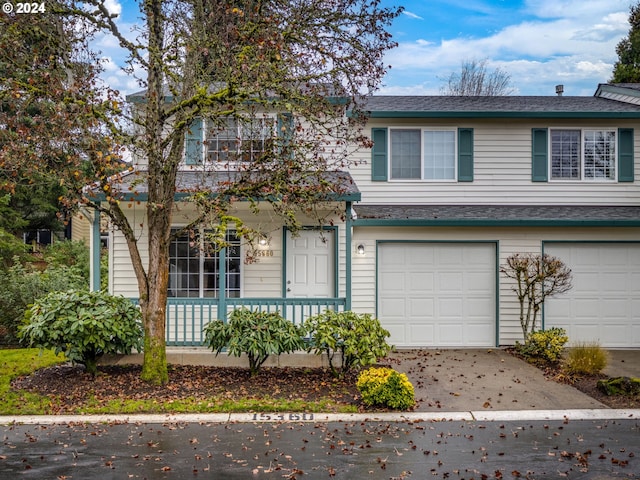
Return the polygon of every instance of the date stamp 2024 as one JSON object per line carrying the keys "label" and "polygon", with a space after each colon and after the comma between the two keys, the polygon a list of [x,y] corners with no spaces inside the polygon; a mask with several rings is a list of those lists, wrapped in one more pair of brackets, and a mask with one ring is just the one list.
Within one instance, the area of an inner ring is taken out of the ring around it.
{"label": "date stamp 2024", "polygon": [[2,4],[2,11],[7,14],[14,12],[17,14],[40,14],[46,12],[46,7],[44,2],[16,2],[15,4],[10,2],[6,2]]}

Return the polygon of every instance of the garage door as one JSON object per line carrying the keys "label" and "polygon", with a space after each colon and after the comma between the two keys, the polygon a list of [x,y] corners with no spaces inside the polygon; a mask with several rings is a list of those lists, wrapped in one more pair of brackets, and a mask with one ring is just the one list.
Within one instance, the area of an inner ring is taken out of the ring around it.
{"label": "garage door", "polygon": [[496,342],[495,296],[496,271],[495,260],[496,244],[486,243],[381,243],[378,250],[378,317],[383,325],[391,334],[390,343],[400,347],[433,346],[441,347],[478,346],[494,346]]}
{"label": "garage door", "polygon": [[573,270],[573,289],[566,293],[546,300],[544,313],[545,327],[561,327],[567,330],[570,342],[583,341],[598,341],[603,347],[640,347],[640,244],[611,243],[585,244],[563,244],[545,243],[545,253],[558,257]]}

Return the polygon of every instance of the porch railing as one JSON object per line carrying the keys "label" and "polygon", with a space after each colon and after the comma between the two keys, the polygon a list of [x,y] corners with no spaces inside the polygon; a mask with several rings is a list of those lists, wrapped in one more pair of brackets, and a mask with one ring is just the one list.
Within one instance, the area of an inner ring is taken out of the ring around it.
{"label": "porch railing", "polygon": [[222,304],[216,298],[169,298],[167,304],[167,312],[166,335],[167,345],[174,346],[198,346],[202,345],[204,338],[202,331],[205,325],[212,320],[219,319],[226,320],[227,314],[235,309],[244,307],[254,311],[279,312],[284,318],[296,324],[302,323],[307,317],[316,315],[326,310],[341,311],[345,309],[345,298],[226,298]]}

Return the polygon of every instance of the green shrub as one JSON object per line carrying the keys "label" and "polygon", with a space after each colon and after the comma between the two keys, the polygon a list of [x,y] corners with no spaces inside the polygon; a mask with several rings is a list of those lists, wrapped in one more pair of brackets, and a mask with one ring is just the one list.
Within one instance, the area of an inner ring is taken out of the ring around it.
{"label": "green shrub", "polygon": [[289,353],[304,348],[304,342],[301,329],[293,323],[286,320],[277,312],[270,312],[252,311],[245,308],[235,310],[230,313],[228,323],[218,320],[211,321],[204,327],[205,339],[205,345],[218,354],[227,347],[229,355],[240,356],[245,353],[249,360],[249,367],[252,375],[256,375],[262,365],[270,355],[279,355],[283,353]]}
{"label": "green shrub", "polygon": [[359,376],[356,384],[362,396],[363,403],[369,406],[375,405],[389,407],[394,409],[405,410],[413,406],[415,402],[414,397],[414,390],[413,386],[405,374],[401,374],[390,368],[371,368],[362,372]]}
{"label": "green shrub", "polygon": [[0,310],[0,323],[6,331],[6,341],[10,343],[16,339],[17,330],[27,308],[39,298],[52,291],[83,290],[88,290],[88,278],[83,276],[80,269],[59,264],[51,264],[43,272],[33,268],[28,264],[23,264],[18,261],[6,270],[0,272],[0,297],[4,306]]}
{"label": "green shrub", "polygon": [[548,363],[557,363],[560,359],[568,339],[566,332],[563,328],[553,328],[546,330],[540,330],[530,334],[524,344],[517,344],[516,348],[519,353],[525,357],[534,361],[540,361]]}
{"label": "green shrub", "polygon": [[[308,318],[304,325],[305,331],[310,337],[308,350],[318,354],[326,353],[333,376],[342,375],[352,369],[358,367],[364,367],[375,364],[379,359],[387,355],[392,347],[386,342],[386,338],[390,336],[389,332],[381,327],[380,321],[367,314],[357,314],[350,311],[338,312],[328,310],[321,314]],[[335,358],[338,354],[339,365],[335,365]]]}
{"label": "green shrub", "polygon": [[597,388],[608,396],[619,396],[640,397],[640,378],[630,377],[616,377],[597,381]]}
{"label": "green shrub", "polygon": [[579,343],[569,349],[564,368],[569,374],[583,374],[592,375],[600,373],[607,365],[608,361],[608,353],[596,342]]}
{"label": "green shrub", "polygon": [[90,261],[89,257],[90,253],[89,248],[83,241],[72,241],[66,240],[53,243],[45,248],[43,252],[43,260],[49,264],[47,269],[58,268],[66,268],[75,275],[84,279],[87,284],[89,283],[90,273]]}
{"label": "green shrub", "polygon": [[0,227],[0,269],[6,269],[12,265],[22,257],[24,257],[27,251],[27,246],[18,238]]}
{"label": "green shrub", "polygon": [[115,297],[103,292],[68,291],[50,293],[36,301],[34,305],[25,312],[25,319],[18,332],[21,341],[28,346],[44,349],[55,349],[56,353],[63,352],[67,358],[75,363],[85,364],[87,372],[95,375],[97,371],[97,360],[104,354],[129,354],[134,349],[140,351],[142,347],[142,330],[140,325],[141,315],[139,309],[123,297]]}

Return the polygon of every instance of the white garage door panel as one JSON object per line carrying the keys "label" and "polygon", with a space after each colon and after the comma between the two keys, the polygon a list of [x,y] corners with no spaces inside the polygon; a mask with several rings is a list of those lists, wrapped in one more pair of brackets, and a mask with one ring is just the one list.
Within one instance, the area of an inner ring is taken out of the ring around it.
{"label": "white garage door panel", "polygon": [[383,325],[391,334],[390,343],[399,346],[495,346],[495,246],[491,244],[457,243],[451,244],[429,243],[384,243],[379,246],[378,297],[378,315]]}
{"label": "white garage door panel", "polygon": [[597,341],[602,347],[623,348],[640,347],[640,244],[631,243],[557,244],[545,244],[545,252],[561,259],[573,270],[573,288],[568,292],[557,297],[549,297],[545,303],[545,327],[561,327],[567,330],[570,342]]}

